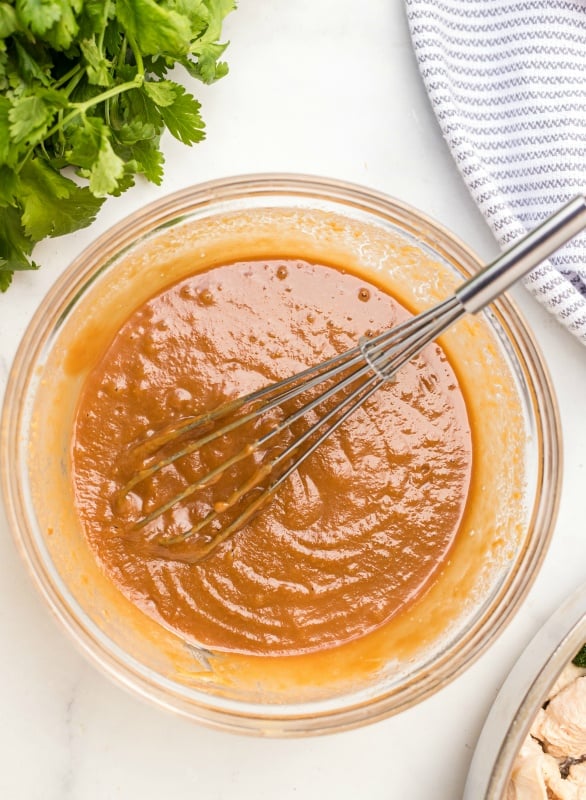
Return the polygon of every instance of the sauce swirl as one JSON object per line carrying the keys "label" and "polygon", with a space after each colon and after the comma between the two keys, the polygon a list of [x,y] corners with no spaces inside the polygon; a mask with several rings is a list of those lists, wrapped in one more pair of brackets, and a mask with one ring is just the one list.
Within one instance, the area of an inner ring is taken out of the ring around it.
{"label": "sauce swirl", "polygon": [[[72,446],[73,479],[77,509],[91,547],[103,569],[130,600],[164,625],[207,648],[256,655],[295,655],[335,647],[375,630],[407,607],[430,586],[450,553],[466,504],[472,461],[471,435],[465,403],[454,372],[439,346],[431,345],[335,432],[287,481],[268,508],[199,564],[162,557],[117,533],[167,495],[191,482],[197,464],[186,458],[134,489],[125,505],[113,502],[126,482],[130,448],[164,426],[288,376],[354,346],[361,335],[376,333],[408,317],[408,312],[380,288],[358,276],[332,267],[291,259],[232,262],[189,277],[157,294],[131,314],[88,377],[81,395]],[[184,529],[202,510],[187,500],[167,514],[159,524],[172,531]],[[161,530],[145,530],[145,546]]]}

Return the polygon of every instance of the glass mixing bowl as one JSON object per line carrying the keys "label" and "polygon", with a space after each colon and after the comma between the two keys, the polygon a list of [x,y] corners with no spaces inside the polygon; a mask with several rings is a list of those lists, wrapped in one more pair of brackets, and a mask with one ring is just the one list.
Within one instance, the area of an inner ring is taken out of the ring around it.
{"label": "glass mixing bowl", "polygon": [[560,483],[560,431],[555,401],[547,373],[532,337],[511,301],[504,297],[476,317],[464,319],[440,340],[464,391],[474,437],[472,488],[464,519],[449,558],[430,589],[404,612],[362,640],[304,657],[245,657],[213,652],[166,629],[128,602],[97,566],[75,514],[69,470],[71,434],[79,392],[89,369],[130,312],[156,291],[190,273],[217,263],[249,258],[292,257],[345,265],[386,286],[414,313],[443,298],[480,266],[478,259],[447,231],[404,204],[368,189],[326,179],[285,175],[260,175],[206,183],[166,197],[128,217],[90,245],[60,277],[34,316],[19,348],[9,380],[2,420],[1,472],[7,509],[14,536],[32,577],[49,607],[89,659],[114,679],[144,698],[193,719],[229,730],[264,735],[302,735],[339,730],[371,722],[411,706],[456,677],[493,641],[517,608],[541,565],[556,515]]}

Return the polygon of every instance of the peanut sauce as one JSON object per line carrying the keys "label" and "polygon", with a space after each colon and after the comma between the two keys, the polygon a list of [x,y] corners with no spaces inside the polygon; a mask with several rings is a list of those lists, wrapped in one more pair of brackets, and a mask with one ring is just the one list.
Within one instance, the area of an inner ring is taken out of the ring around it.
{"label": "peanut sauce", "polygon": [[[169,425],[302,370],[355,345],[361,335],[377,333],[407,318],[410,314],[383,290],[363,278],[336,268],[292,259],[234,262],[201,272],[161,291],[131,314],[86,380],[79,403],[72,447],[73,482],[77,509],[89,543],[102,568],[128,599],[159,622],[189,639],[213,649],[255,655],[295,655],[327,649],[366,635],[397,615],[431,586],[453,545],[466,506],[472,463],[471,434],[464,399],[453,371],[440,347],[432,344],[393,381],[386,384],[289,477],[268,507],[200,562],[191,563],[189,555],[197,540],[160,552],[153,545],[165,533],[177,534],[189,529],[213,500],[207,494],[184,500],[150,525],[126,536],[135,521],[194,480],[201,470],[200,455],[191,455],[147,478],[124,497],[122,489],[136,469],[132,448]],[[231,471],[214,496],[228,496],[242,476]],[[229,441],[210,456],[215,463],[244,443]]]}

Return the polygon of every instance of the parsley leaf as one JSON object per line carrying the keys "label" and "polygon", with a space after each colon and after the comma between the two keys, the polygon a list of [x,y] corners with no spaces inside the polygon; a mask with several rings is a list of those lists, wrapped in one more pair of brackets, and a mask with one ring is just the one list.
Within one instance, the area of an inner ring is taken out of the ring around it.
{"label": "parsley leaf", "polygon": [[14,273],[6,267],[6,261],[0,257],[0,291],[4,292],[8,289],[12,282],[12,278]]}
{"label": "parsley leaf", "polygon": [[14,33],[18,28],[18,19],[15,11],[13,7],[7,3],[1,2],[0,5],[0,37],[5,38]]}
{"label": "parsley leaf", "polygon": [[0,212],[0,280],[5,287],[11,284],[12,273],[18,270],[36,269],[37,265],[29,259],[33,246],[33,242],[26,234],[21,223],[18,212],[15,208],[10,207]]}
{"label": "parsley leaf", "polygon": [[39,240],[47,236],[60,236],[91,224],[102,203],[87,187],[80,187],[71,180],[62,175],[41,158],[33,158],[27,162],[20,175],[20,195],[23,209],[22,220],[26,235],[34,240]]}
{"label": "parsley leaf", "polygon": [[187,60],[181,61],[191,75],[199,79],[206,84],[210,84],[219,79],[227,74],[228,68],[226,63],[218,60],[226,48],[227,44],[209,43],[204,43],[193,51],[198,55],[196,62]]}
{"label": "parsley leaf", "polygon": [[71,148],[65,153],[69,163],[79,167],[79,174],[89,179],[89,188],[92,194],[98,197],[117,193],[120,181],[125,171],[124,162],[115,152],[111,143],[111,131],[104,121],[97,117],[89,117],[71,134]]}
{"label": "parsley leaf", "polygon": [[160,107],[171,106],[178,96],[177,89],[177,84],[167,80],[161,80],[159,81],[153,81],[145,82],[143,89],[153,102]]}
{"label": "parsley leaf", "polygon": [[119,20],[129,36],[136,44],[144,55],[166,54],[178,58],[184,55],[189,51],[191,36],[191,26],[188,18],[169,7],[153,0],[117,0],[117,11]]}
{"label": "parsley leaf", "polygon": [[111,62],[108,61],[100,50],[95,40],[90,39],[80,41],[80,48],[86,62],[86,69],[89,83],[98,86],[106,87],[112,85]]}
{"label": "parsley leaf", "polygon": [[15,38],[14,44],[16,59],[16,66],[21,77],[29,84],[39,81],[45,87],[50,87],[50,80],[48,74],[52,65],[50,63],[38,61],[40,53],[33,54]]}
{"label": "parsley leaf", "polygon": [[120,181],[125,173],[124,162],[113,150],[110,140],[110,130],[103,124],[100,131],[99,146],[96,158],[87,174],[91,193],[97,197],[103,197],[108,194],[113,194],[117,193]]}
{"label": "parsley leaf", "polygon": [[17,159],[17,151],[10,147],[10,128],[9,113],[11,105],[7,98],[0,96],[0,164],[8,164],[15,163]]}
{"label": "parsley leaf", "polygon": [[130,150],[135,163],[135,170],[145,175],[146,178],[153,183],[160,185],[162,181],[163,173],[164,156],[158,146],[158,142],[144,139],[135,143]]}
{"label": "parsley leaf", "polygon": [[74,40],[79,31],[76,16],[81,10],[83,5],[83,0],[57,0],[60,8],[60,14],[54,26],[47,32],[46,37],[47,41],[57,50],[65,50],[69,48]]}
{"label": "parsley leaf", "polygon": [[586,644],[584,644],[573,660],[573,664],[577,666],[582,668],[586,668]]}
{"label": "parsley leaf", "polygon": [[160,114],[166,126],[172,135],[185,144],[201,141],[204,137],[204,123],[199,113],[200,103],[191,95],[186,92],[181,86],[176,85],[176,96],[172,103],[159,107]]}
{"label": "parsley leaf", "polygon": [[15,203],[19,187],[18,184],[18,178],[15,172],[5,165],[0,165],[0,207],[4,207],[16,204]]}
{"label": "parsley leaf", "polygon": [[34,94],[28,94],[17,98],[9,110],[8,115],[10,121],[9,138],[8,142],[12,141],[17,144],[41,138],[47,130],[55,114],[55,108],[41,96]]}
{"label": "parsley leaf", "polygon": [[16,11],[22,22],[30,29],[32,33],[41,35],[45,33],[59,20],[61,12],[59,0],[17,0],[16,5]]}

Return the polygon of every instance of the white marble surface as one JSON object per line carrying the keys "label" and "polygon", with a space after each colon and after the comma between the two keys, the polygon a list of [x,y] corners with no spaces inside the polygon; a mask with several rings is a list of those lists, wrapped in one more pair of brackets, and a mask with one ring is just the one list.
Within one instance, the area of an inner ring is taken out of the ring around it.
{"label": "white marble surface", "polygon": [[[108,681],[82,658],[42,605],[18,557],[0,508],[0,799],[11,800],[79,800],[180,798],[280,800],[363,797],[368,799],[449,800],[460,797],[472,752],[483,720],[498,687],[525,643],[563,598],[586,577],[586,531],[584,525],[584,491],[586,487],[586,351],[550,319],[520,287],[513,292],[535,332],[549,366],[558,396],[565,437],[565,479],[556,534],[538,579],[518,614],[497,642],[462,677],[414,709],[375,725],[334,736],[302,740],[257,740],[206,730],[144,704]],[[359,182],[404,199],[448,226],[487,259],[497,253],[496,245],[455,170],[432,115],[412,57],[402,0],[245,0],[227,23],[231,75],[216,86],[199,90],[208,126],[208,141],[190,150],[166,138],[166,174],[162,187],[140,184],[121,199],[110,201],[91,230],[40,246],[36,256],[44,265],[39,273],[19,276],[9,294],[0,298],[0,393],[4,391],[8,369],[29,318],[59,271],[94,237],[122,215],[163,194],[201,180],[245,172],[279,170],[320,174]]]}

